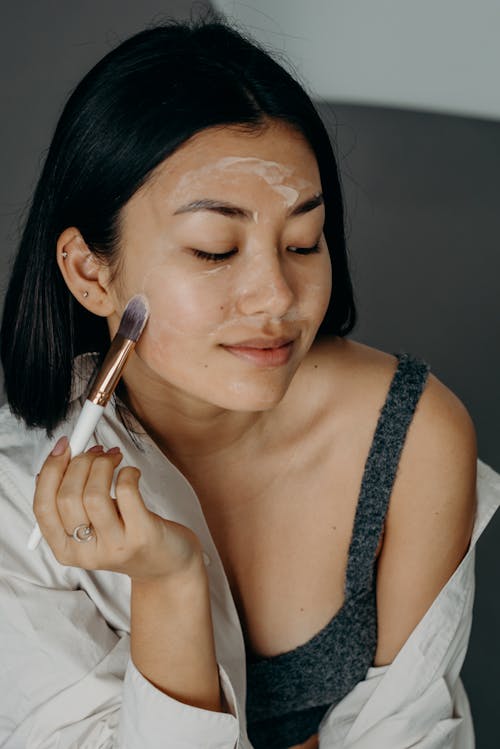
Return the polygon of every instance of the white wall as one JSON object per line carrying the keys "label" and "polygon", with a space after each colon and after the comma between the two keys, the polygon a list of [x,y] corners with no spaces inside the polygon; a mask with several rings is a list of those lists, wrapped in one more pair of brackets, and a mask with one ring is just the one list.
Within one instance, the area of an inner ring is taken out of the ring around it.
{"label": "white wall", "polygon": [[214,7],[244,24],[255,38],[286,54],[314,96],[352,103],[369,103],[500,119],[500,0],[244,0],[213,0]]}

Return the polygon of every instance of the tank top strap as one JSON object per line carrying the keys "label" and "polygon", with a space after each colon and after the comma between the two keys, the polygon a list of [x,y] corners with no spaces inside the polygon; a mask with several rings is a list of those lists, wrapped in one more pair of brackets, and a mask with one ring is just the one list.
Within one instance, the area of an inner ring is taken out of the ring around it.
{"label": "tank top strap", "polygon": [[425,385],[430,367],[424,360],[407,353],[394,354],[399,361],[389,388],[385,402],[380,412],[374,436],[366,462],[358,500],[348,558],[345,588],[345,598],[369,589],[372,583],[376,552],[385,519],[401,453],[412,418]]}

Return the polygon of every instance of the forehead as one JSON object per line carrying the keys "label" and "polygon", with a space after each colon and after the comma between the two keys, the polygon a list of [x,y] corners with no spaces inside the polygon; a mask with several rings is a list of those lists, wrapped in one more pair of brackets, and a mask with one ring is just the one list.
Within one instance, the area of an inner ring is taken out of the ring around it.
{"label": "forehead", "polygon": [[206,184],[228,185],[247,180],[264,180],[268,185],[291,184],[298,189],[309,188],[320,190],[321,186],[318,166],[313,151],[303,135],[287,124],[275,123],[263,128],[251,131],[235,127],[223,127],[211,128],[198,133],[180,147],[156,169],[152,182],[160,182],[166,188],[180,194]]}

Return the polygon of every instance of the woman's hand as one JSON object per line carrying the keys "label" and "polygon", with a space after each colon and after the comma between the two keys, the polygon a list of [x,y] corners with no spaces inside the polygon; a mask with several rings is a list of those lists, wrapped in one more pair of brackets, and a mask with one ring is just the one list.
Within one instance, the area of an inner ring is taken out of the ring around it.
{"label": "woman's hand", "polygon": [[[40,529],[56,558],[61,564],[90,570],[97,569],[109,570],[129,575],[132,580],[143,581],[167,577],[187,570],[201,559],[202,547],[196,534],[185,526],[165,519],[146,508],[138,487],[140,470],[127,466],[119,471],[116,482],[116,501],[110,495],[113,473],[123,458],[118,447],[105,452],[101,446],[97,446],[71,460],[67,437],[62,437],[46,460],[38,476],[33,507]],[[79,544],[71,535],[75,528],[82,524],[94,526],[94,538]]]}

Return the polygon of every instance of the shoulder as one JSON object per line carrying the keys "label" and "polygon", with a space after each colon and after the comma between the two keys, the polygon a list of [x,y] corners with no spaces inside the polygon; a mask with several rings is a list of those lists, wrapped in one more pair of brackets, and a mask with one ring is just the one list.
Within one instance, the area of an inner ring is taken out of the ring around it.
{"label": "shoulder", "polygon": [[[373,426],[373,417],[377,416],[384,403],[398,364],[397,358],[391,354],[352,340],[342,339],[324,339],[311,349],[306,360],[302,377],[302,391],[316,393],[317,408],[328,418],[334,420],[344,418],[351,420],[357,414],[365,414],[367,423]],[[455,393],[429,371],[426,382],[408,431],[401,461],[401,471],[407,473],[424,462],[439,475],[447,474],[449,479],[458,483],[472,480],[477,458],[477,449],[475,428],[470,415],[465,406]]]}
{"label": "shoulder", "polygon": [[[451,390],[430,371],[410,424],[401,454],[386,516],[382,547],[377,563],[377,582],[378,640],[375,666],[390,663],[465,555],[469,546],[476,513],[476,483],[477,449],[474,424],[465,406]],[[328,426],[328,434],[332,433],[349,442],[349,454],[357,455],[360,462],[365,458],[378,417],[397,367],[397,358],[390,354],[352,341],[339,343],[324,341],[309,353],[302,394],[316,393],[315,408]],[[319,371],[315,389],[309,386]]]}
{"label": "shoulder", "polygon": [[[463,519],[465,525],[470,525],[470,520],[474,513],[477,457],[476,431],[471,417],[466,407],[454,392],[429,371],[426,381],[408,430],[401,456],[387,521],[394,523],[411,508],[424,514],[432,507],[437,512],[446,506]],[[345,410],[343,420],[365,419],[372,429],[384,402],[398,364],[396,356],[350,340],[339,344],[325,340],[312,354],[311,360],[315,358],[321,365],[323,373],[320,383],[321,398],[324,412],[333,420]]]}
{"label": "shoulder", "polygon": [[413,523],[418,523],[427,544],[440,544],[444,554],[449,553],[449,566],[456,566],[465,553],[471,536],[476,511],[477,453],[476,431],[470,414],[460,399],[433,374],[429,373],[428,379],[409,428],[400,463],[386,522],[386,531],[403,536],[407,533]]}
{"label": "shoulder", "polygon": [[456,395],[430,373],[411,423],[401,456],[386,518],[384,540],[377,566],[377,589],[378,641],[374,665],[385,665],[391,662],[464,558],[469,547],[476,514],[477,497],[476,486],[477,447],[474,425],[466,408]]}
{"label": "shoulder", "polygon": [[[386,516],[382,549],[377,561],[377,588],[378,641],[374,665],[385,665],[391,662],[466,554],[470,541],[476,513],[477,448],[475,427],[467,409],[458,396],[430,371],[404,441]],[[355,398],[362,403],[362,410],[377,403],[382,406],[397,365],[392,356],[373,349],[363,350],[354,345],[345,362],[344,379],[348,375],[349,382],[343,384],[352,412],[356,411]]]}
{"label": "shoulder", "polygon": [[402,454],[387,523],[395,525],[407,522],[407,515],[417,512],[423,517],[440,517],[437,523],[453,522],[455,532],[462,536],[462,544],[470,535],[474,519],[477,458],[477,444],[475,427],[467,409],[458,396],[430,371],[409,429]]}

